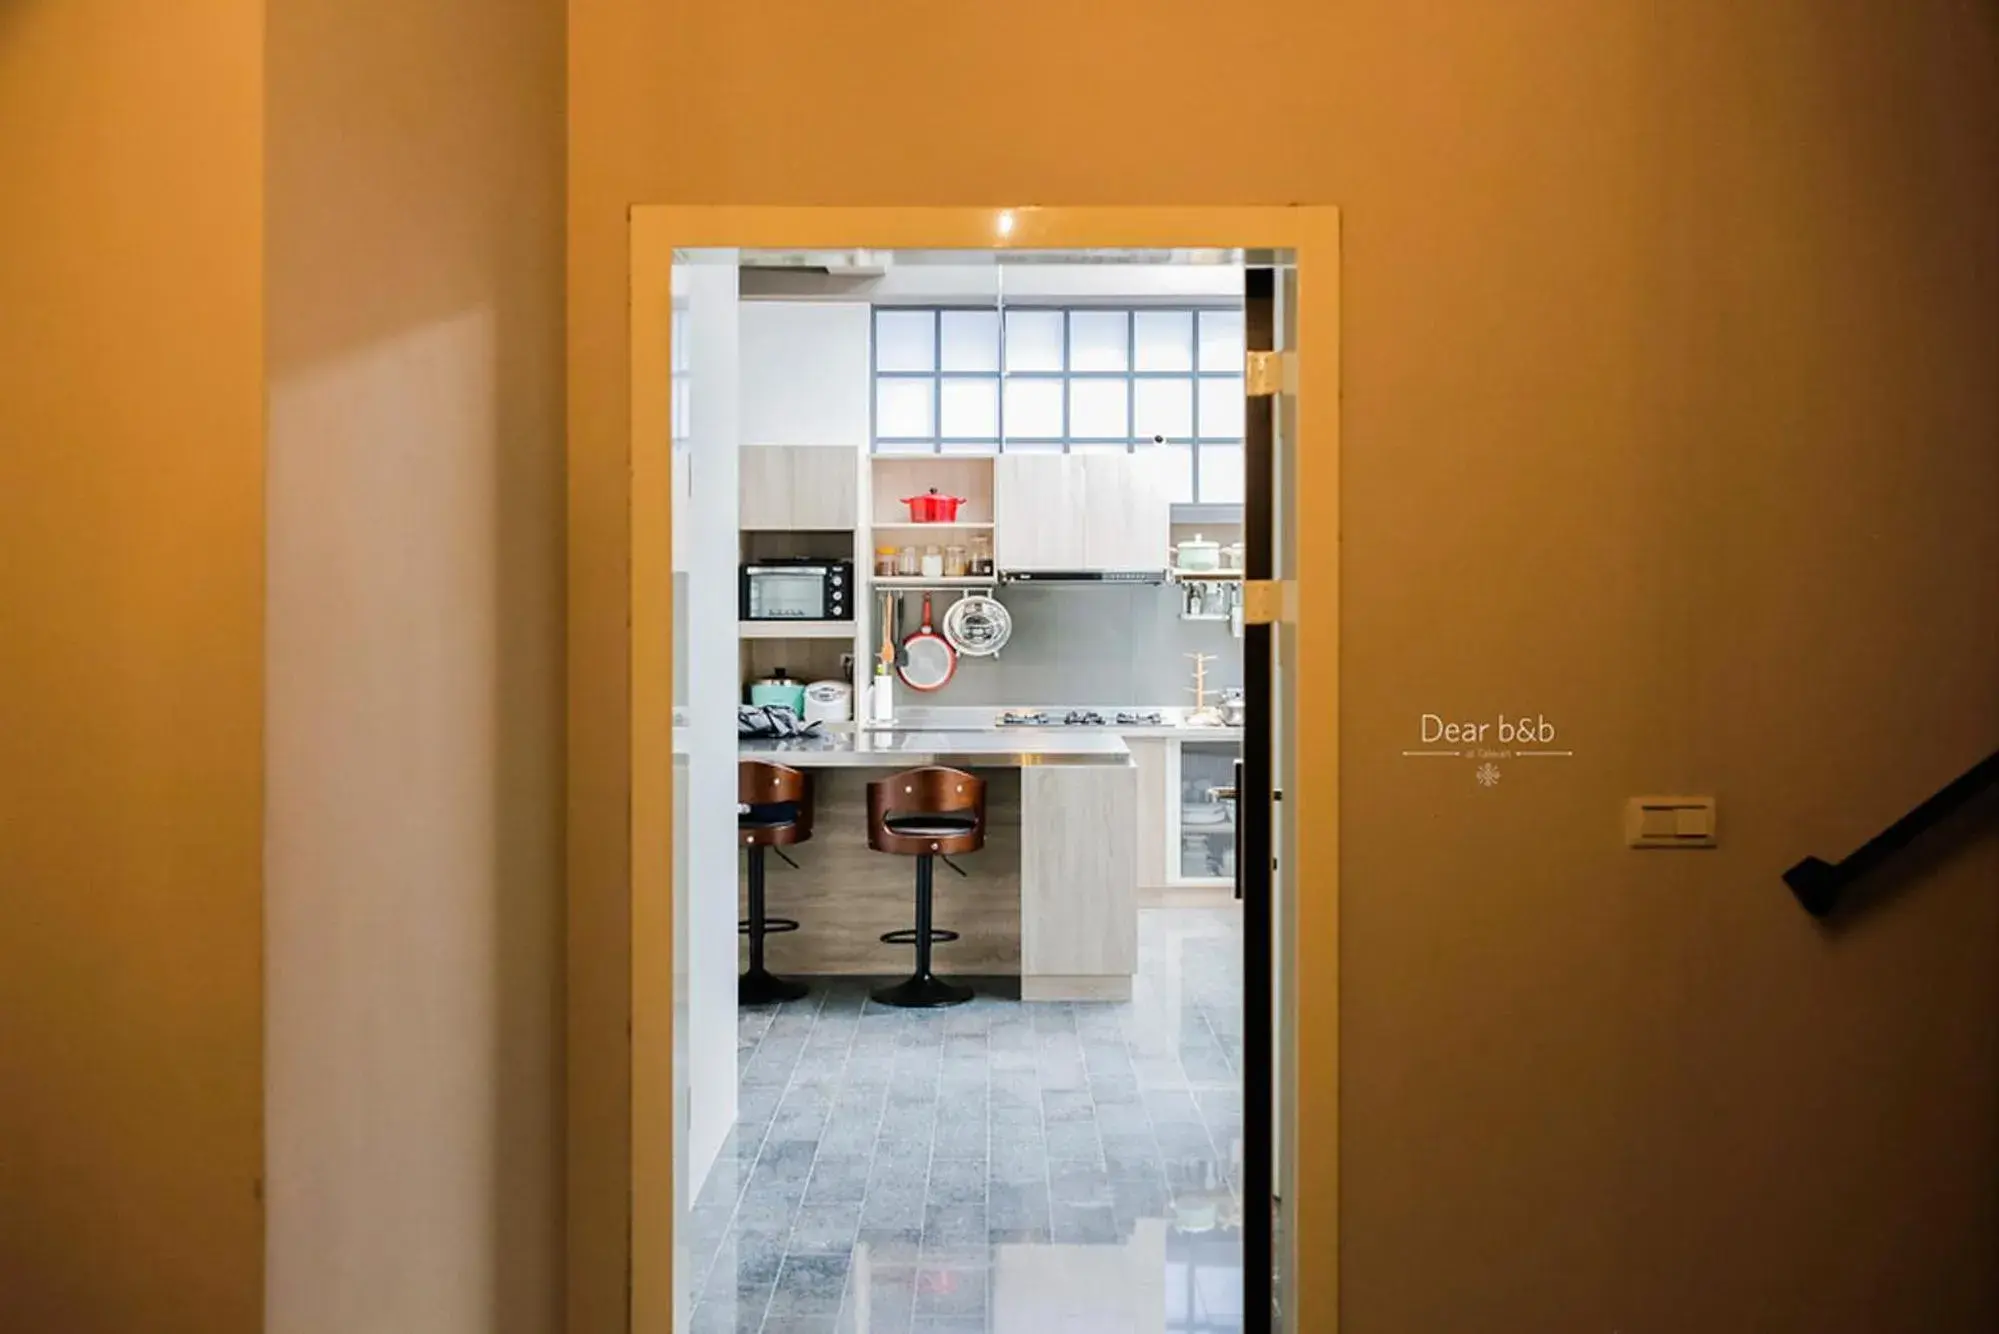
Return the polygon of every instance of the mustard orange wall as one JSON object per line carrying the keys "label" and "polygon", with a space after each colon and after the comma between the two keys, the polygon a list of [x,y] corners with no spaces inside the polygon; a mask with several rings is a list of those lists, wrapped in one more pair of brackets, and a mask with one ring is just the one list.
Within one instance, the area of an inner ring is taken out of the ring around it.
{"label": "mustard orange wall", "polygon": [[[614,1110],[572,1142],[571,1313],[597,1329],[618,1305],[622,1067],[623,927],[625,208],[629,203],[1330,203],[1343,213],[1343,994],[1342,1313],[1350,1330],[1977,1331],[1999,1324],[1999,995],[1999,842],[1973,829],[1913,864],[1908,890],[1848,933],[1821,934],[1795,909],[1776,874],[1805,852],[1841,853],[1999,742],[1999,19],[1988,4],[1546,0],[1530,4],[1070,3],[670,6],[655,0],[574,0],[570,7],[571,1041],[577,1108]],[[1479,793],[1461,772],[1399,758],[1423,710],[1481,714],[1546,711],[1578,754]],[[1632,854],[1620,845],[1624,797],[1684,790],[1719,796],[1723,846],[1710,854]]]}
{"label": "mustard orange wall", "polygon": [[104,0],[11,0],[0,12],[0,548],[0,1328],[87,1334],[249,1334],[260,1325],[261,1216],[260,903],[262,463],[261,6],[251,0],[195,0],[151,7]]}
{"label": "mustard orange wall", "polygon": [[552,1334],[560,1328],[561,1181],[562,7],[560,0],[268,0],[268,343],[267,914],[268,1334]]}

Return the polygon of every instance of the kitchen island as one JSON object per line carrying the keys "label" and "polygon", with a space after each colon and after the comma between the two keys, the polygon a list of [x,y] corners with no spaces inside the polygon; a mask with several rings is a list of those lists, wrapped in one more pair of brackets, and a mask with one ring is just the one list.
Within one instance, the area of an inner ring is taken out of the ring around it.
{"label": "kitchen island", "polygon": [[866,784],[904,769],[934,764],[970,771],[987,782],[987,846],[978,853],[954,859],[965,878],[938,867],[936,925],[960,932],[960,940],[935,947],[938,973],[972,979],[1016,979],[1025,1000],[1126,999],[1136,967],[1136,770],[1128,746],[1114,733],[1011,733],[967,729],[842,733],[810,738],[742,739],[738,754],[810,772],[814,783],[813,839],[788,849],[797,869],[774,857],[767,862],[768,912],[800,921],[799,931],[768,938],[767,965],[776,973],[898,975],[910,969],[911,948],[881,944],[879,934],[912,925],[914,859],[873,852],[866,845]]}

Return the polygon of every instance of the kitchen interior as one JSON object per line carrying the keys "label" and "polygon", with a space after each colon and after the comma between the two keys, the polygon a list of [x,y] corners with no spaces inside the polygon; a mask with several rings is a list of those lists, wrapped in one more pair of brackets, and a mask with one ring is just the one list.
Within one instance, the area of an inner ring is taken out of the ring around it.
{"label": "kitchen interior", "polygon": [[[1240,257],[1212,251],[1052,255],[690,252],[677,267],[674,347],[676,652],[676,913],[687,985],[683,1293],[691,1329],[1241,1329],[1241,931],[1235,904],[1234,786],[1242,732],[1244,332]],[[720,816],[724,680],[737,705],[734,823]],[[718,899],[730,904],[736,995],[723,1003]]]}

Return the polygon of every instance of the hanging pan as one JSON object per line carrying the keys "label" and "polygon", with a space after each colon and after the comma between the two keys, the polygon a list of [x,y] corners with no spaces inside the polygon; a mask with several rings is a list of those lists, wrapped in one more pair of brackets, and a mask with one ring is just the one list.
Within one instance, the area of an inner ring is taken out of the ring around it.
{"label": "hanging pan", "polygon": [[898,672],[904,683],[914,690],[928,692],[939,690],[950,681],[955,671],[957,654],[948,641],[934,629],[931,594],[924,595],[921,627],[905,638]]}

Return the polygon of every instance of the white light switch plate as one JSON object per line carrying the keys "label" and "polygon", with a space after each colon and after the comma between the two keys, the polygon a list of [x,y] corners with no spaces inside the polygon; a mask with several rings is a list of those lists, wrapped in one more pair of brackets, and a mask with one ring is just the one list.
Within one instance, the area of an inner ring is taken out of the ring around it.
{"label": "white light switch plate", "polygon": [[1713,796],[1648,796],[1630,798],[1627,802],[1624,821],[1627,845],[1633,848],[1699,848],[1716,846],[1716,802]]}

